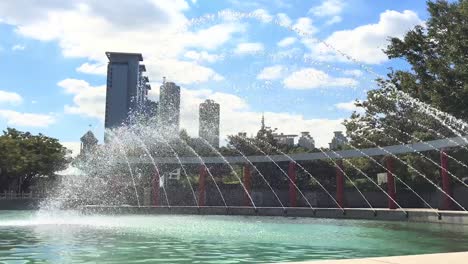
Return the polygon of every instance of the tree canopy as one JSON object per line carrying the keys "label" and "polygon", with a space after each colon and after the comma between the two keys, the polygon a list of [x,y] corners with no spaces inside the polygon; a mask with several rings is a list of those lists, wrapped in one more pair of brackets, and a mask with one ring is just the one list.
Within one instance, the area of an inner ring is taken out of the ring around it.
{"label": "tree canopy", "polygon": [[34,135],[28,132],[22,132],[12,128],[7,128],[0,137],[0,191],[11,189],[18,191],[27,191],[33,180],[38,177],[48,177],[53,176],[55,172],[65,169],[69,161],[67,156],[68,152],[66,148],[61,145],[57,139],[46,136],[42,134]]}

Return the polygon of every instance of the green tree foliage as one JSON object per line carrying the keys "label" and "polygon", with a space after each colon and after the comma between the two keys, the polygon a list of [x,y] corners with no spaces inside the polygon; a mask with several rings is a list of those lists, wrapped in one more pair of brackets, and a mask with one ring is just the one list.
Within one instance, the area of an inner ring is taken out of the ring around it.
{"label": "green tree foliage", "polygon": [[22,132],[11,128],[7,128],[0,137],[0,191],[7,190],[14,187],[16,191],[27,191],[34,179],[38,177],[52,177],[56,171],[65,169],[69,161],[67,157],[67,149],[61,145],[57,139],[51,138],[41,134],[33,135],[28,132]]}
{"label": "green tree foliage", "polygon": [[[454,135],[451,131],[405,99],[401,98],[401,91],[440,110],[444,111],[464,120],[468,120],[468,1],[460,0],[452,3],[445,1],[431,1],[427,2],[429,17],[424,26],[417,26],[408,32],[402,39],[396,38],[390,38],[388,47],[384,51],[390,59],[403,59],[411,66],[411,70],[402,70],[392,71],[387,75],[387,79],[378,79],[379,89],[369,91],[367,98],[364,102],[356,102],[356,106],[363,107],[364,113],[354,113],[345,123],[347,134],[351,139],[350,143],[357,147],[375,147],[375,143],[381,146],[429,140]],[[431,178],[437,180],[439,169],[418,155],[414,154],[408,154],[400,157],[412,166]],[[403,171],[399,168],[401,174],[419,183],[421,178],[416,172],[405,167]],[[466,160],[466,152],[454,149],[452,155],[462,159]],[[458,168],[456,164],[449,164],[456,172],[463,174],[463,169]],[[438,152],[426,153],[437,162]],[[365,167],[370,166],[366,164],[359,164]]]}

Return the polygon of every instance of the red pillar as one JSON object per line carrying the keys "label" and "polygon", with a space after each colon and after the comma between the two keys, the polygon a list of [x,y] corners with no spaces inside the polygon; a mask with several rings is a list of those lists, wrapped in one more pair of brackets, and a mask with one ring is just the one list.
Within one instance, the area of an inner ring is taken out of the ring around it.
{"label": "red pillar", "polygon": [[296,207],[297,205],[297,190],[295,186],[296,180],[296,163],[292,161],[290,163],[289,161],[288,171],[288,175],[290,179],[289,188],[289,206],[292,207]]}
{"label": "red pillar", "polygon": [[205,165],[201,165],[199,169],[199,176],[198,189],[199,187],[198,202],[199,206],[205,206],[205,183],[207,171],[207,169]]}
{"label": "red pillar", "polygon": [[337,160],[336,163],[336,199],[340,207],[343,208],[344,206],[344,178],[343,169],[342,160]]}
{"label": "red pillar", "polygon": [[158,206],[159,205],[159,201],[160,177],[159,171],[156,169],[153,176],[153,182],[152,180],[153,186],[152,185],[153,195],[153,204],[154,206]]}
{"label": "red pillar", "polygon": [[251,179],[251,169],[250,165],[246,164],[245,164],[243,168],[243,183],[247,192],[248,193],[244,193],[244,205],[247,206],[252,206],[251,201],[248,195],[247,194],[251,195],[252,184]]}
{"label": "red pillar", "polygon": [[449,179],[447,168],[448,170],[448,158],[446,154],[445,149],[441,149],[440,154],[441,167],[442,167],[441,171],[442,181],[442,185],[444,192],[448,194],[447,195],[443,195],[443,205],[442,209],[444,210],[448,210],[452,209],[452,201],[449,196],[452,196],[451,184],[450,177]]}
{"label": "red pillar", "polygon": [[388,199],[388,208],[391,209],[396,209],[397,207],[396,203],[393,201],[396,201],[395,183],[394,176],[393,171],[394,173],[394,161],[392,157],[387,156],[385,159],[386,163],[387,173],[387,192],[390,197]]}

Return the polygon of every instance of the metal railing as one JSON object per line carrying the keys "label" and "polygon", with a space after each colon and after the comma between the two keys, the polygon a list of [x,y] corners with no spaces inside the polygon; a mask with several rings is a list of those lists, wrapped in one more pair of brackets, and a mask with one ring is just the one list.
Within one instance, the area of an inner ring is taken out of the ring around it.
{"label": "metal railing", "polygon": [[34,191],[26,192],[4,191],[5,192],[0,192],[0,200],[9,200],[28,199],[43,199],[47,197],[46,193],[44,192],[32,192]]}

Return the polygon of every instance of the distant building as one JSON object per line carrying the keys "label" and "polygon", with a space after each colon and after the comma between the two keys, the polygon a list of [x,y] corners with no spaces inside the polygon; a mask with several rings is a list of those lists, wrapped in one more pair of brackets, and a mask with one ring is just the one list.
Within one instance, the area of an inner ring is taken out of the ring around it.
{"label": "distant building", "polygon": [[146,119],[145,121],[150,122],[151,122],[153,127],[157,125],[156,124],[158,121],[158,108],[159,104],[160,103],[149,100],[147,100],[145,104],[145,108],[144,111]]}
{"label": "distant building", "polygon": [[297,136],[298,135],[291,134],[287,134],[279,133],[281,134],[273,133],[273,137],[277,142],[279,144],[289,146],[294,146],[294,140]]}
{"label": "distant building", "polygon": [[302,147],[306,149],[311,150],[315,149],[315,143],[314,139],[310,136],[310,132],[301,132],[301,135],[298,141],[298,146]]}
{"label": "distant building", "polygon": [[80,139],[81,143],[80,148],[80,153],[81,155],[85,155],[87,154],[94,149],[97,145],[98,141],[97,139],[91,131],[87,131]]}
{"label": "distant building", "polygon": [[204,139],[210,143],[213,146],[217,148],[219,147],[220,123],[220,105],[212,100],[207,100],[199,105],[199,137]]}
{"label": "distant building", "polygon": [[160,96],[158,108],[159,116],[159,121],[158,125],[160,126],[162,133],[169,135],[178,135],[179,131],[180,121],[180,86],[178,86],[172,82],[166,82],[164,77],[163,84],[160,88]]}
{"label": "distant building", "polygon": [[143,60],[141,53],[131,53],[105,52],[109,60],[107,72],[106,106],[105,111],[105,127],[106,129],[120,126],[128,122],[131,113],[139,113],[144,107],[147,98],[148,90],[151,89],[148,78],[143,76],[143,72],[147,69],[139,63]]}
{"label": "distant building", "polygon": [[238,132],[238,136],[241,137],[247,138],[245,137],[247,137],[247,133],[245,132]]}
{"label": "distant building", "polygon": [[348,143],[348,142],[347,138],[343,135],[342,131],[335,131],[334,134],[334,136],[332,140],[329,144],[330,149],[338,149],[342,146]]}

